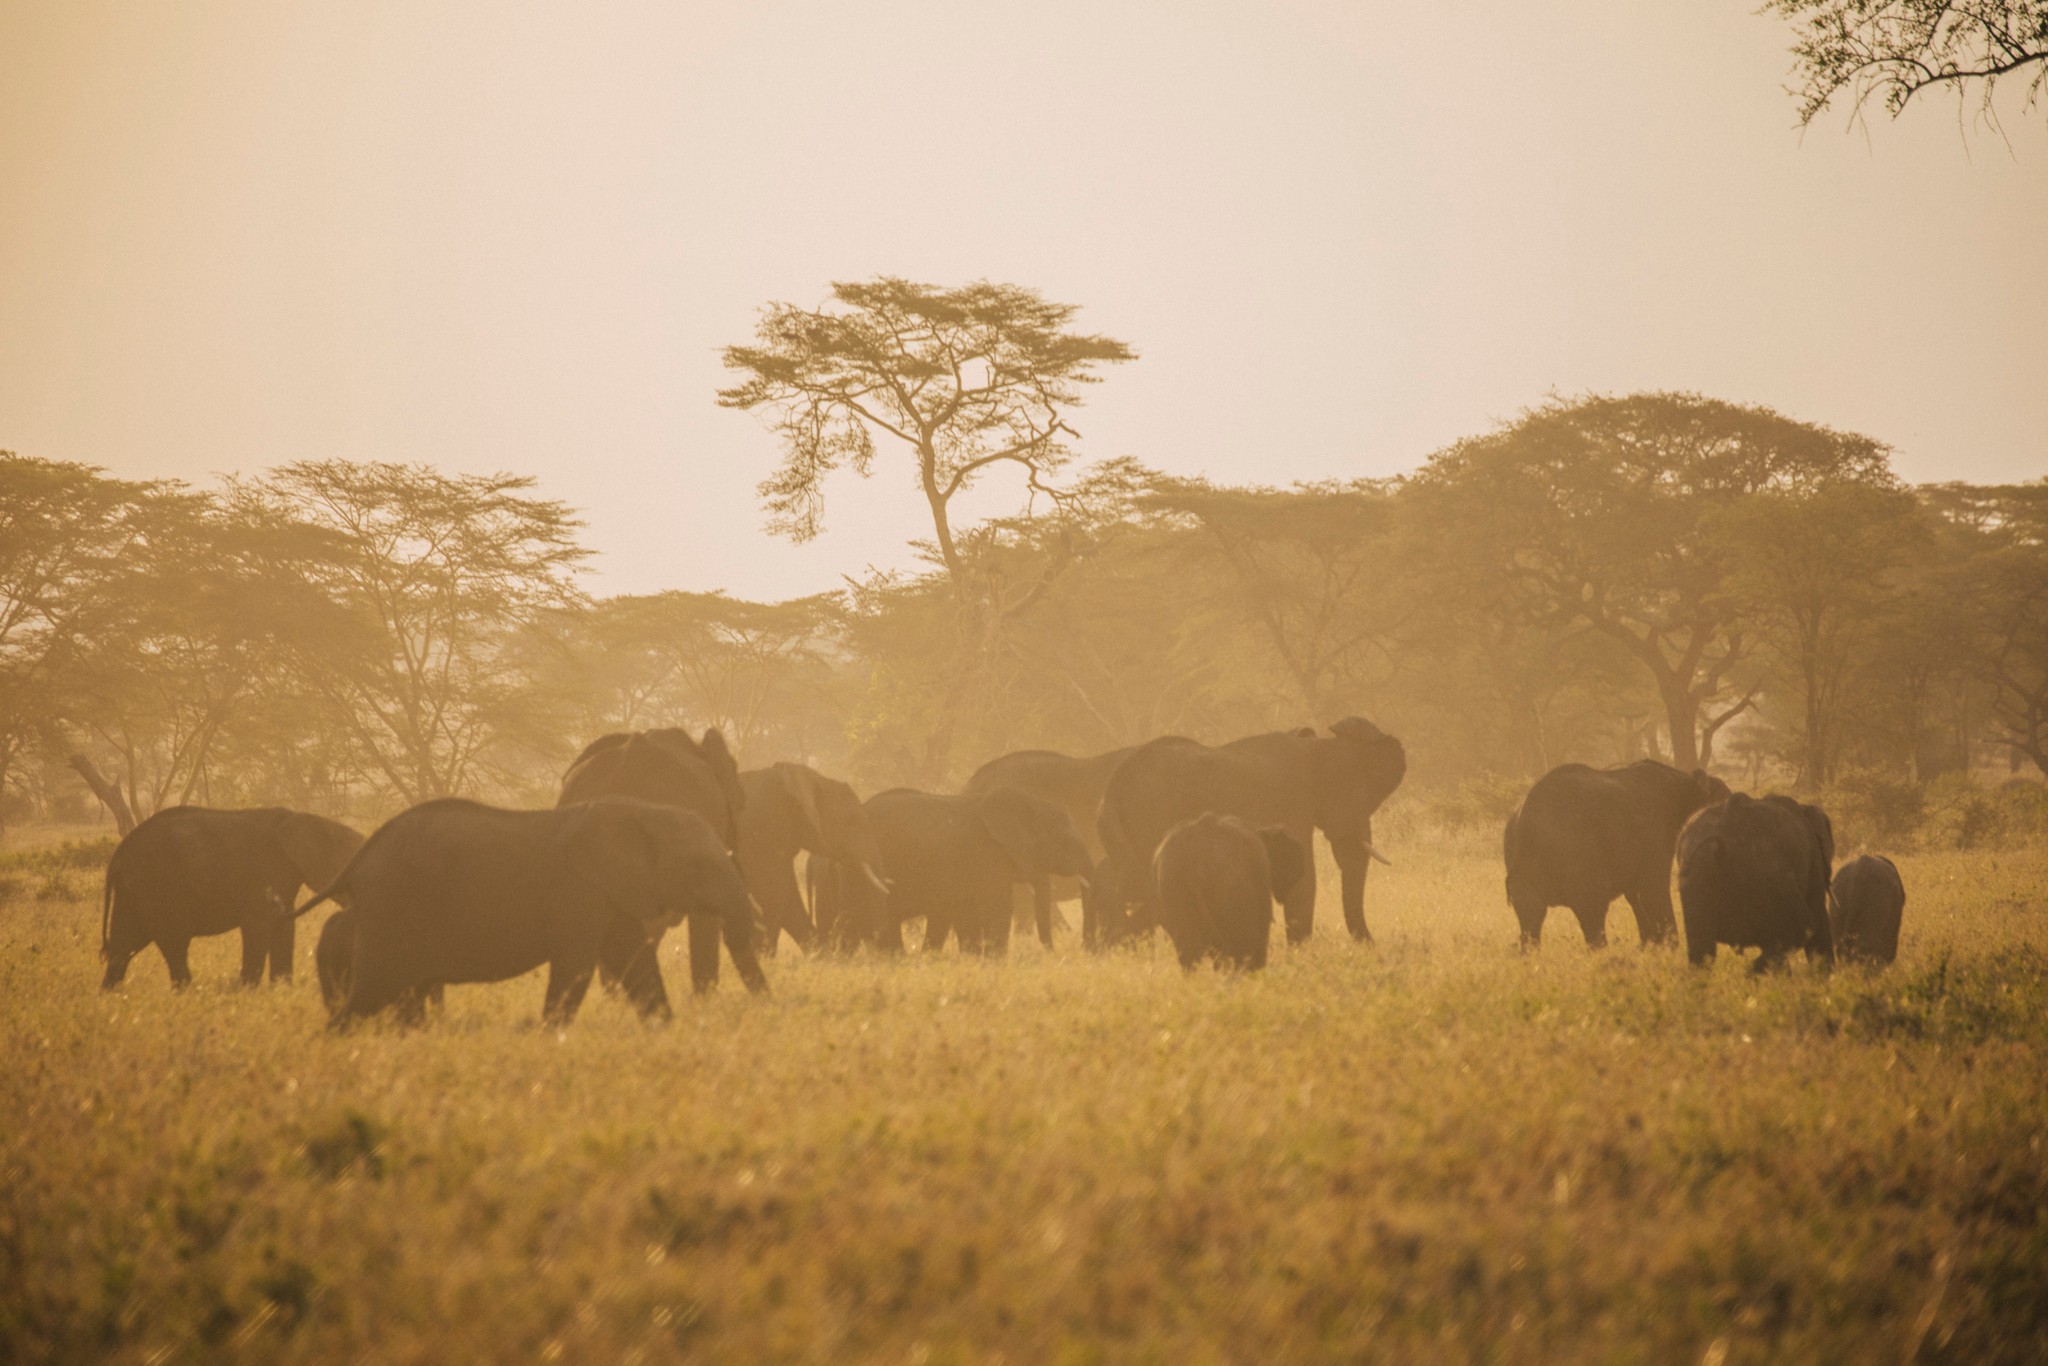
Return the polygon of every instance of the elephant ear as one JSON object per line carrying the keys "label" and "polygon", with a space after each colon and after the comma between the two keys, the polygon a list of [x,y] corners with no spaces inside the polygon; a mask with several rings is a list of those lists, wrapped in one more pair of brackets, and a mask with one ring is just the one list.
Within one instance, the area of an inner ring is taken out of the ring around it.
{"label": "elephant ear", "polygon": [[567,767],[571,770],[594,755],[621,747],[634,737],[632,732],[616,732],[599,737],[590,742]]}
{"label": "elephant ear", "polygon": [[1307,871],[1308,863],[1307,853],[1300,842],[1283,827],[1270,826],[1259,829],[1258,834],[1265,849],[1268,864],[1270,889],[1274,899],[1282,899],[1296,886]]}
{"label": "elephant ear", "polygon": [[785,798],[791,818],[792,828],[799,846],[808,851],[819,852],[824,846],[824,823],[820,810],[818,789],[821,781],[816,773],[800,764],[781,762],[774,766],[778,788]]}
{"label": "elephant ear", "polygon": [[1329,730],[1336,743],[1326,761],[1319,756],[1319,766],[1327,762],[1322,778],[1343,795],[1337,801],[1346,808],[1361,805],[1368,815],[1387,799],[1404,779],[1406,770],[1405,748],[1398,738],[1388,734],[1370,721],[1353,716],[1331,723]]}
{"label": "elephant ear", "polygon": [[737,764],[721,732],[715,727],[706,729],[699,744],[702,754],[709,764],[726,799],[728,812],[728,827],[724,834],[729,848],[735,844],[737,815],[745,806],[745,798],[739,779]]}
{"label": "elephant ear", "polygon": [[280,826],[279,843],[288,861],[299,874],[304,885],[319,890],[332,883],[363,841],[355,832],[340,824],[307,813],[287,812]]}
{"label": "elephant ear", "polygon": [[1041,861],[1038,833],[1043,816],[1034,808],[1044,804],[1028,795],[1011,788],[1000,788],[976,800],[974,811],[977,820],[1015,866],[1020,875],[1029,876]]}

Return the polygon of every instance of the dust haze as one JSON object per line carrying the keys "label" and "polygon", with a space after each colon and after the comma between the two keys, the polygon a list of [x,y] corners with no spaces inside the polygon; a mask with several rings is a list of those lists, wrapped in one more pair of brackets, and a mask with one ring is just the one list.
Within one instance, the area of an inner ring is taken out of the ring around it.
{"label": "dust haze", "polygon": [[2038,1126],[2048,1048],[2048,337],[2048,5],[1775,0],[1654,15],[1630,5],[667,8],[14,5],[0,19],[13,89],[0,158],[0,1024],[11,1063],[0,1082],[0,1355],[25,1359],[1475,1360],[2035,1360],[2047,1353]]}

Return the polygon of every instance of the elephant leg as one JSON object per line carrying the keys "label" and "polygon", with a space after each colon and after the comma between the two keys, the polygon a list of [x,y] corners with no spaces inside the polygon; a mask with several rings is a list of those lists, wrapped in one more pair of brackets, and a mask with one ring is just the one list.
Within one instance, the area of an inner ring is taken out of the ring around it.
{"label": "elephant leg", "polygon": [[1831,923],[1827,914],[1825,889],[1810,900],[1807,909],[1807,932],[1805,952],[1809,966],[1824,972],[1831,971],[1835,963],[1836,953]]}
{"label": "elephant leg", "polygon": [[[816,934],[808,916],[802,913],[800,900],[782,919],[781,929],[807,954],[813,950]],[[766,950],[772,957],[778,937],[771,931],[767,938]]]}
{"label": "elephant leg", "polygon": [[426,989],[412,989],[400,993],[395,1003],[395,1015],[401,1026],[407,1028],[416,1028],[425,1026],[427,995]]}
{"label": "elephant leg", "polygon": [[980,917],[981,927],[979,951],[987,955],[997,957],[1006,956],[1011,935],[1013,919],[1010,913],[1011,901],[1011,887],[1007,883],[989,897]]}
{"label": "elephant leg", "polygon": [[268,968],[270,980],[288,982],[293,980],[297,922],[293,917],[277,916],[271,928],[268,952]]}
{"label": "elephant leg", "polygon": [[169,971],[171,983],[174,989],[182,990],[191,984],[191,976],[188,960],[189,939],[183,938],[174,939],[166,938],[158,941]]}
{"label": "elephant leg", "polygon": [[[704,994],[716,988],[720,967],[720,924],[709,916],[691,916],[687,923],[687,939],[693,993]],[[653,951],[651,944],[646,951],[651,955]]]}
{"label": "elephant leg", "polygon": [[543,1024],[559,1027],[567,1025],[573,1021],[580,1008],[596,969],[595,955],[588,958],[558,959],[551,963],[544,1001]]}
{"label": "elephant leg", "polygon": [[1054,944],[1054,912],[1051,881],[1049,877],[1041,876],[1033,880],[1032,891],[1035,922],[1041,945],[1050,950]]}
{"label": "elephant leg", "polygon": [[1526,895],[1511,902],[1520,927],[1520,950],[1524,953],[1533,952],[1540,948],[1540,941],[1543,924],[1547,915],[1548,905],[1537,898]]}
{"label": "elephant leg", "polygon": [[1607,943],[1605,925],[1609,904],[1601,901],[1572,907],[1573,913],[1580,924],[1588,947],[1592,949],[1603,949]]}
{"label": "elephant leg", "polygon": [[1696,929],[1689,917],[1686,929],[1686,942],[1689,962],[1696,967],[1711,966],[1717,954],[1718,942],[1703,930]]}
{"label": "elephant leg", "polygon": [[[617,976],[617,988],[634,1006],[643,1019],[671,1019],[673,1012],[659,968],[659,958],[655,945],[645,944],[649,952],[641,953],[630,949],[621,955],[622,961]],[[635,940],[641,939],[634,927],[627,927]]]}
{"label": "elephant leg", "polygon": [[264,967],[270,951],[270,936],[266,927],[256,923],[245,923],[241,930],[241,957],[240,984],[246,987],[254,987],[261,984]]}
{"label": "elephant leg", "polygon": [[1668,885],[1664,883],[1652,883],[1625,894],[1636,921],[1641,943],[1645,946],[1667,942],[1676,936],[1677,926]]}
{"label": "elephant leg", "polygon": [[727,951],[732,957],[736,971],[749,992],[757,994],[768,992],[768,984],[761,964],[754,951],[753,936],[748,926],[728,921],[723,925],[723,935]]}
{"label": "elephant leg", "polygon": [[[1287,940],[1290,945],[1304,942],[1312,936],[1317,878],[1311,840],[1310,856],[1307,860],[1304,872],[1282,901]],[[1363,925],[1361,912],[1360,928]]]}

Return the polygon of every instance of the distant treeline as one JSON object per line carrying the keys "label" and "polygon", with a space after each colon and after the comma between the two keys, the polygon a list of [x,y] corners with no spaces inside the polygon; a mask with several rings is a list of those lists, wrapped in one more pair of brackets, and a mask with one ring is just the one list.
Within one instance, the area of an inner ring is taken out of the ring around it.
{"label": "distant treeline", "polygon": [[872,791],[899,783],[946,789],[991,755],[1033,746],[1087,754],[1174,732],[1211,740],[1364,714],[1405,740],[1416,790],[1534,775],[1562,761],[1616,762],[1649,754],[1755,781],[1814,786],[1866,769],[1915,786],[1989,756],[2048,762],[2048,484],[1902,486],[1879,442],[1687,394],[1555,400],[1496,430],[1449,446],[1404,478],[1242,489],[1169,476],[1124,460],[1090,467],[1031,515],[954,530],[927,572],[874,576],[843,592],[767,605],[691,591],[592,599],[578,588],[578,521],[522,478],[454,476],[411,465],[301,461],[209,490],[118,480],[85,466],[0,454],[0,782],[6,819],[86,814],[86,777],[142,814],[182,800],[372,813],[451,792],[530,804],[551,801],[563,764],[591,736],[622,728],[720,726],[747,765],[797,758]]}

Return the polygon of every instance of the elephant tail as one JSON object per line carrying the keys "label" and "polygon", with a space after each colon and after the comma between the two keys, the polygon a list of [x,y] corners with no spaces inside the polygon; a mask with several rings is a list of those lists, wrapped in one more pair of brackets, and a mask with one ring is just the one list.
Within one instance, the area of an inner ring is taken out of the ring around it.
{"label": "elephant tail", "polygon": [[323,903],[332,899],[330,892],[323,891],[315,894],[311,899],[294,907],[288,912],[283,912],[286,918],[296,920]]}
{"label": "elephant tail", "polygon": [[325,889],[317,892],[307,901],[286,911],[281,906],[279,913],[287,919],[296,920],[323,903],[336,901],[337,896],[343,891],[341,880],[337,879]]}

